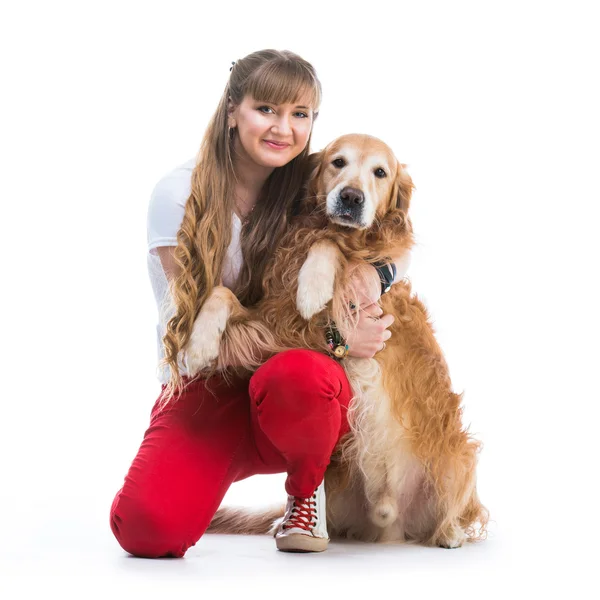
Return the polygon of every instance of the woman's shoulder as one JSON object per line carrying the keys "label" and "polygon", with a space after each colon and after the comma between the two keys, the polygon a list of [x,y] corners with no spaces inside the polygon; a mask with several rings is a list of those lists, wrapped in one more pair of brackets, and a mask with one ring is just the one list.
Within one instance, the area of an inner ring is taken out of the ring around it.
{"label": "woman's shoulder", "polygon": [[188,199],[191,192],[191,177],[196,164],[196,159],[189,159],[161,177],[152,190],[150,201],[151,206],[155,205],[174,204],[183,207]]}

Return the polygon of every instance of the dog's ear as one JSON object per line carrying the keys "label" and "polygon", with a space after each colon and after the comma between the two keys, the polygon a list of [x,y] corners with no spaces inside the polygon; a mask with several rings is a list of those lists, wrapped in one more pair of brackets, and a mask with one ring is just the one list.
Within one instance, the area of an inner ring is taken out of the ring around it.
{"label": "dog's ear", "polygon": [[306,163],[305,180],[310,184],[316,180],[320,172],[323,162],[324,154],[325,150],[321,150],[321,151],[310,154]]}
{"label": "dog's ear", "polygon": [[398,163],[397,175],[392,190],[392,197],[391,199],[392,207],[403,211],[407,216],[414,187],[412,179],[406,170],[407,165],[400,163]]}
{"label": "dog's ear", "polygon": [[322,166],[325,150],[310,154],[305,162],[303,177],[303,182],[302,189],[295,205],[294,214],[309,213],[313,210],[317,203],[318,187],[318,180]]}

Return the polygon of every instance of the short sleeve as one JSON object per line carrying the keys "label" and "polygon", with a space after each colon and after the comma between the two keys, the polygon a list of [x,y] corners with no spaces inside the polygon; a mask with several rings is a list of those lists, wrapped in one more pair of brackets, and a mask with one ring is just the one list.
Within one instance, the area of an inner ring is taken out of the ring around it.
{"label": "short sleeve", "polygon": [[151,254],[156,255],[156,248],[163,246],[177,246],[177,233],[183,220],[186,202],[190,195],[192,169],[180,167],[164,177],[157,183],[151,194],[147,217],[147,236],[148,250]]}

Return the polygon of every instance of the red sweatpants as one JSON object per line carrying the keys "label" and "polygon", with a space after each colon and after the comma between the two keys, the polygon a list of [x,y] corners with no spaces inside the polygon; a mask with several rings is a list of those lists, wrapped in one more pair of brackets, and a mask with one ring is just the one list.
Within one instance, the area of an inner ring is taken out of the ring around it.
{"label": "red sweatpants", "polygon": [[255,474],[288,473],[285,485],[287,493],[301,497],[309,497],[322,480],[333,450],[341,436],[349,430],[346,414],[351,395],[350,385],[343,369],[335,360],[321,353],[297,349],[277,354],[260,367],[249,381],[229,385],[216,376],[208,383],[216,397],[206,390],[204,380],[192,381],[174,404],[159,412],[155,403],[142,444],[111,507],[110,526],[121,547],[133,555],[151,558],[167,556],[182,557],[202,536],[231,484]]}

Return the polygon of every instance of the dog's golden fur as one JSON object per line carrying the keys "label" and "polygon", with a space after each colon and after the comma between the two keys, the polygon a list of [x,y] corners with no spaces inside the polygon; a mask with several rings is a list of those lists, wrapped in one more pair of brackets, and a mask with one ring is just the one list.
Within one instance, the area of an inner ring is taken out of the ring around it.
{"label": "dog's golden fur", "polygon": [[[480,446],[461,424],[461,395],[453,392],[446,362],[435,338],[426,307],[411,291],[411,284],[402,280],[380,299],[382,310],[396,317],[385,349],[370,359],[347,357],[343,363],[354,393],[349,414],[351,432],[340,441],[326,473],[327,521],[330,537],[342,536],[369,541],[413,541],[446,547],[459,547],[464,541],[484,538],[488,514],[476,493],[476,459]],[[313,156],[314,170],[309,179],[306,197],[265,274],[263,300],[250,310],[243,307],[228,288],[217,286],[198,314],[185,356],[190,373],[208,374],[232,364],[251,373],[269,356],[285,349],[303,347],[327,352],[324,331],[333,319],[344,334],[356,323],[357,315],[348,309],[351,268],[359,263],[387,260],[409,251],[414,241],[408,212],[414,184],[386,144],[373,137],[353,134],[341,137]],[[222,508],[215,517],[209,531],[244,533],[267,532],[267,522],[282,511],[259,515]],[[358,190],[363,197],[354,203],[341,200],[344,190]]]}

